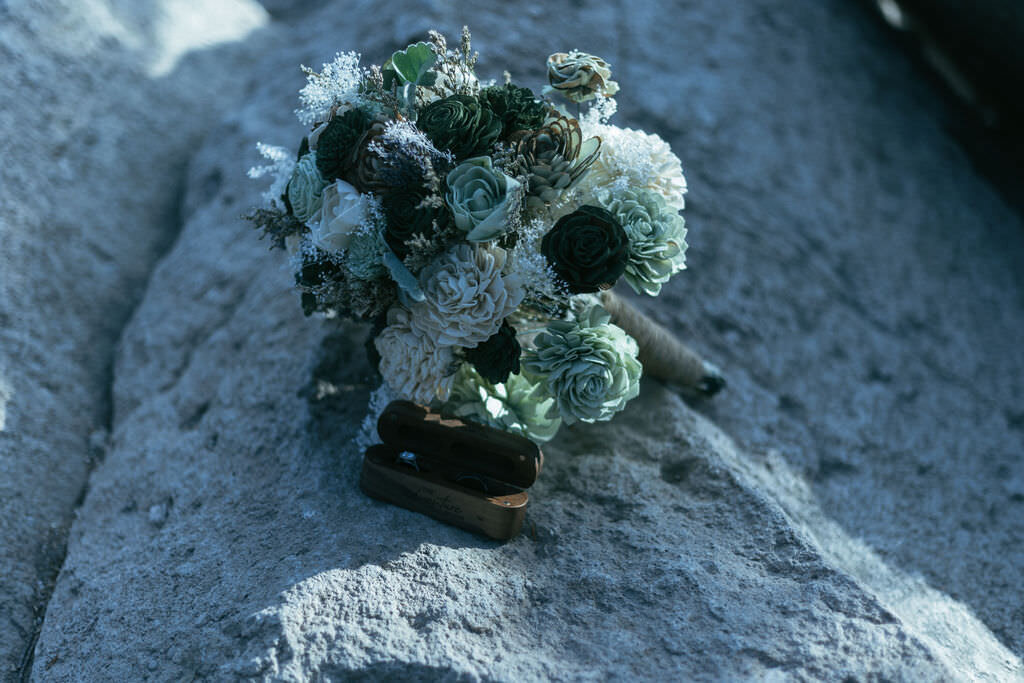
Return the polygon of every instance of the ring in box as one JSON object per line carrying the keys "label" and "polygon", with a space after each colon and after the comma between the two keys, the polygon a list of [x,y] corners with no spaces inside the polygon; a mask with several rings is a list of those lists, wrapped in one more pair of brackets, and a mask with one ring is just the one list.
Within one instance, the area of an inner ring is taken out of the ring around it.
{"label": "ring in box", "polygon": [[422,406],[406,401],[395,401],[388,405],[378,421],[378,433],[384,443],[370,447],[365,454],[360,482],[362,490],[368,495],[430,516],[453,525],[500,540],[512,539],[521,529],[528,499],[525,489],[534,483],[542,467],[543,456],[538,446],[526,438],[489,427],[456,419],[446,419]]}

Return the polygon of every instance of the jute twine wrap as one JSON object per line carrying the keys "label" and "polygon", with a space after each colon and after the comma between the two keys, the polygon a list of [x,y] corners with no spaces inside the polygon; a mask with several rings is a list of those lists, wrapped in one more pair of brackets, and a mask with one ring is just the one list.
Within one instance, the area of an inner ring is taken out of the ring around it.
{"label": "jute twine wrap", "polygon": [[680,387],[699,391],[709,395],[715,393],[724,383],[717,368],[703,360],[697,353],[681,342],[667,329],[650,318],[627,301],[610,291],[605,291],[600,294],[602,304],[611,316],[612,322],[620,327],[637,341],[639,349],[639,359],[643,366],[644,374]]}

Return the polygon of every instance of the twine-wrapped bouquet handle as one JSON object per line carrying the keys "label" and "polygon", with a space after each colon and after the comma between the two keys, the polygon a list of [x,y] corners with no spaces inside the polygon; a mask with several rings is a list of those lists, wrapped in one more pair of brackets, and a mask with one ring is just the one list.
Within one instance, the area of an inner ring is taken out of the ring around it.
{"label": "twine-wrapped bouquet handle", "polygon": [[712,396],[722,389],[726,383],[721,371],[713,364],[704,359],[694,350],[680,341],[666,328],[649,317],[625,299],[608,290],[601,293],[601,303],[611,316],[612,321],[636,340],[639,348],[639,359],[643,366],[644,374],[684,390],[706,397]]}

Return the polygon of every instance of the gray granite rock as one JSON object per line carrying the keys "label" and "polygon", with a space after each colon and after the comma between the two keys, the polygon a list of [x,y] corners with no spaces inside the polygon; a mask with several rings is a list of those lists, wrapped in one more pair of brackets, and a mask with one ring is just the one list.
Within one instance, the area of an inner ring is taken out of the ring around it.
{"label": "gray granite rock", "polygon": [[544,11],[496,7],[472,15],[483,74],[523,63],[516,77],[538,85],[547,52],[577,45],[608,57],[622,82],[620,123],[659,132],[671,141],[689,173],[690,269],[644,307],[728,368],[730,388],[714,401],[690,406],[654,382],[611,424],[567,429],[550,445],[523,536],[501,546],[361,496],[356,432],[373,382],[361,352],[363,327],[303,318],[281,254],[269,251],[238,218],[260,191],[244,175],[256,139],[295,145],[302,131],[289,116],[301,78],[295,63],[319,64],[339,49],[359,49],[372,61],[436,25],[452,34],[467,16],[445,2],[413,12],[363,1],[282,16],[289,40],[247,67],[259,82],[206,140],[190,164],[179,241],[154,270],[142,302],[124,331],[114,369],[112,429],[108,454],[92,475],[36,651],[35,680],[215,679],[553,679],[1012,680],[1023,675],[1021,388],[1022,223],[975,174],[942,128],[939,104],[856,6],[760,0],[744,4],[546,4]]}
{"label": "gray granite rock", "polygon": [[223,46],[233,39],[251,33],[267,20],[260,6],[240,0],[223,1],[201,21],[193,21],[191,4],[180,0],[147,3],[55,0],[48,2],[0,2],[0,127],[4,160],[0,164],[0,501],[0,680],[25,667],[52,582],[63,559],[65,540],[74,509],[84,493],[91,462],[102,456],[110,419],[110,389],[114,345],[132,309],[140,299],[154,261],[168,247],[177,230],[184,171],[194,145],[245,85],[232,75],[245,51]]}

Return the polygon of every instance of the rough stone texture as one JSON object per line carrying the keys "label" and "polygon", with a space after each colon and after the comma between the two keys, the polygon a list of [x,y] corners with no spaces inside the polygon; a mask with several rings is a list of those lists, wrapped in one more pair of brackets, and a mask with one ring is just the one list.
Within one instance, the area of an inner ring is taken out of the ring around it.
{"label": "rough stone texture", "polygon": [[[135,303],[140,299],[152,264],[177,232],[180,195],[190,150],[241,89],[231,74],[244,50],[219,49],[217,44],[249,33],[267,20],[261,6],[239,0],[223,1],[200,22],[190,20],[185,0],[142,3],[93,0],[88,2],[0,2],[0,127],[4,162],[0,163],[0,424],[0,679],[21,667],[35,634],[49,588],[62,560],[67,529],[86,484],[91,461],[101,454],[110,417],[110,390],[113,347]],[[223,65],[211,74],[209,64]]]}
{"label": "rough stone texture", "polygon": [[199,149],[191,165],[179,241],[154,271],[144,299],[123,334],[114,372],[111,448],[91,480],[36,650],[35,680],[380,678],[551,679],[1017,679],[1024,650],[1024,466],[1021,462],[1024,315],[1022,222],[980,181],[942,129],[940,105],[855,5],[758,0],[745,3],[549,4],[541,11],[494,7],[471,15],[483,74],[521,63],[517,76],[538,85],[545,55],[556,48],[582,46],[612,60],[623,88],[618,123],[663,133],[683,158],[690,181],[691,268],[645,307],[727,367],[731,387],[712,402],[691,406],[652,382],[614,423],[566,430],[552,443],[522,537],[501,546],[363,497],[356,488],[359,458],[353,443],[370,388],[359,328],[303,318],[282,260],[236,218],[260,190],[242,176],[256,139],[294,145],[301,133],[290,114],[301,79],[295,63],[321,63],[337,49],[358,49],[375,61],[435,24],[452,34],[469,15],[444,2],[407,12],[362,1],[312,14],[275,3],[293,40],[248,67],[261,80]]}

